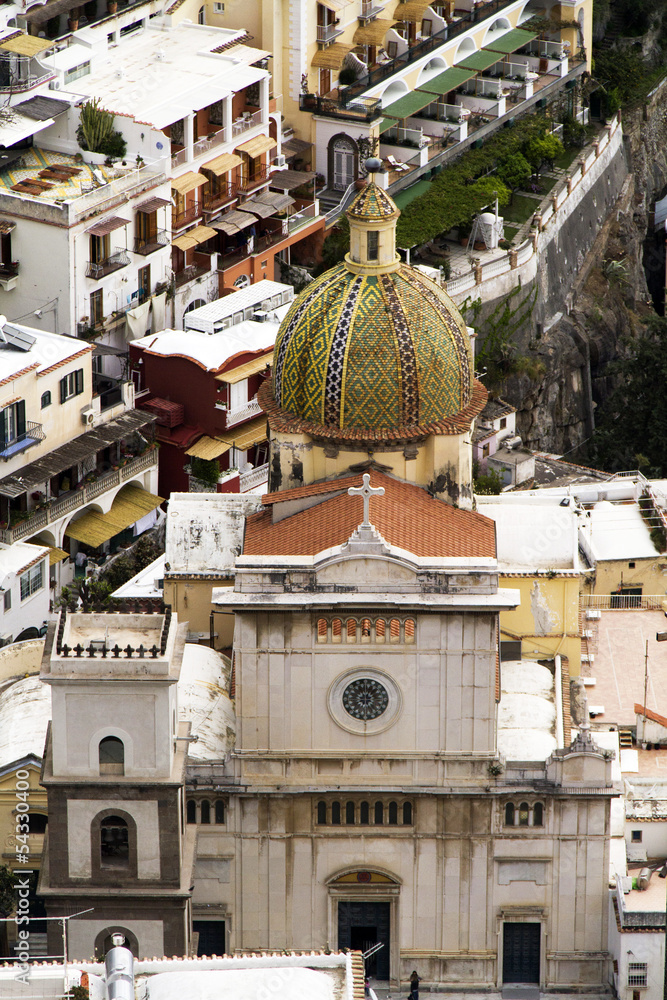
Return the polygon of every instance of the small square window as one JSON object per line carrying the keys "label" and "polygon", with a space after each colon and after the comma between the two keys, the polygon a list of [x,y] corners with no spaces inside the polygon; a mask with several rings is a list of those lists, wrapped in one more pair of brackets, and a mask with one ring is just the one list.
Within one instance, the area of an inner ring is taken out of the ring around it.
{"label": "small square window", "polygon": [[647,987],[647,982],[648,964],[640,962],[630,962],[628,965],[628,987]]}
{"label": "small square window", "polygon": [[634,843],[641,843],[643,838],[643,830],[631,830],[631,841]]}
{"label": "small square window", "polygon": [[500,419],[500,429],[502,429],[506,428],[507,423],[507,419],[504,417]]}
{"label": "small square window", "polygon": [[628,565],[630,569],[634,569],[635,567],[635,562],[633,561],[631,562],[629,562]]}

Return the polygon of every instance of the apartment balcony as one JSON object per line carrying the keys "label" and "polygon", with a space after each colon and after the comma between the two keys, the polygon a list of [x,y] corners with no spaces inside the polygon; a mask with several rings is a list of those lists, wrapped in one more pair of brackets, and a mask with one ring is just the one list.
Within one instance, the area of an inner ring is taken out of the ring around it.
{"label": "apartment balcony", "polygon": [[31,56],[17,56],[10,62],[7,52],[0,60],[0,66],[5,65],[2,82],[0,82],[0,93],[14,94],[28,92],[56,78],[56,73],[44,66],[35,58]]}
{"label": "apartment balcony", "polygon": [[200,263],[196,262],[188,265],[180,271],[175,273],[174,278],[176,288],[179,288],[188,283],[210,272],[211,265],[209,260],[208,264]]}
{"label": "apartment balcony", "polygon": [[122,249],[116,249],[113,254],[101,261],[97,262],[88,262],[86,270],[86,276],[93,279],[99,279],[130,264],[131,260],[126,250]]}
{"label": "apartment balcony", "polygon": [[246,193],[263,184],[267,183],[271,177],[271,170],[266,164],[258,164],[254,169],[250,175],[238,181],[237,186],[237,193]]}
{"label": "apartment balcony", "polygon": [[247,131],[266,123],[262,110],[259,110],[253,113],[245,112],[232,124],[232,136],[235,138]]}
{"label": "apartment balcony", "polygon": [[29,421],[26,421],[26,430],[12,439],[4,443],[4,447],[0,451],[0,458],[6,461],[15,455],[24,451],[41,441],[45,440],[46,436],[42,424]]}
{"label": "apartment balcony", "polygon": [[317,25],[317,42],[321,44],[328,44],[334,41],[338,37],[343,34],[343,30],[335,24],[328,25]]}
{"label": "apartment balcony", "polygon": [[366,21],[371,19],[383,12],[383,5],[375,0],[361,0],[361,5],[359,15],[359,20]]}
{"label": "apartment balcony", "polygon": [[317,115],[359,122],[369,123],[382,115],[382,101],[378,98],[370,98],[358,97],[351,101],[347,97],[347,92],[352,88],[346,87],[341,97],[337,98],[312,94],[302,94],[299,98],[300,111],[308,111]]}
{"label": "apartment balcony", "polygon": [[208,152],[212,149],[228,141],[227,128],[221,127],[220,129],[201,138],[193,143],[192,152],[190,155],[186,146],[174,152],[171,158],[171,165],[173,169],[180,165],[190,162],[199,156]]}
{"label": "apartment balcony", "polygon": [[233,410],[227,410],[226,421],[226,428],[232,427],[256,416],[262,413],[262,409],[256,398],[254,398],[243,405]]}
{"label": "apartment balcony", "polygon": [[0,530],[0,540],[8,544],[29,537],[45,528],[50,524],[71,513],[85,506],[110,489],[117,487],[130,480],[140,473],[157,466],[157,450],[150,448],[147,452],[131,460],[118,469],[100,476],[93,481],[67,493],[63,496],[46,502],[45,506],[26,513],[19,522],[8,528]]}
{"label": "apartment balcony", "polygon": [[213,194],[206,192],[204,194],[204,200],[203,207],[205,213],[209,213],[221,208],[235,200],[239,190],[237,185],[230,182],[225,188]]}
{"label": "apartment balcony", "polygon": [[241,473],[239,478],[240,492],[244,493],[257,488],[268,483],[269,465],[270,464],[266,463],[251,470],[245,473]]}
{"label": "apartment balcony", "polygon": [[201,216],[204,210],[204,206],[200,203],[187,208],[181,212],[177,213],[172,209],[172,229],[178,229],[194,221]]}
{"label": "apartment balcony", "polygon": [[0,286],[4,291],[8,291],[14,288],[18,282],[19,264],[18,260],[13,262],[0,263]]}
{"label": "apartment balcony", "polygon": [[144,237],[135,237],[134,252],[142,255],[147,256],[165,246],[169,245],[171,240],[169,232],[165,230],[157,230],[156,232]]}

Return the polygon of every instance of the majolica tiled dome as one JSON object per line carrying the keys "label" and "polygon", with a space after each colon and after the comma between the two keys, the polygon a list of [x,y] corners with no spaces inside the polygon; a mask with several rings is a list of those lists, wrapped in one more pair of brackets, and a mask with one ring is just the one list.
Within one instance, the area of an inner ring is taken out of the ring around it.
{"label": "majolica tiled dome", "polygon": [[448,295],[423,273],[407,265],[384,275],[355,275],[343,263],[321,275],[297,297],[278,332],[274,357],[273,389],[275,402],[281,410],[315,424],[347,428],[382,429],[431,425],[460,412],[470,403],[473,384],[472,350],[463,319]]}

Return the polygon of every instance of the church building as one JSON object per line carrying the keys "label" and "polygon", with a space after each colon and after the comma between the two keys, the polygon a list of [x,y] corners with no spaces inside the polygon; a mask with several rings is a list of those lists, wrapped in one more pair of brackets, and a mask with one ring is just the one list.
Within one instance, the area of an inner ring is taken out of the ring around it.
{"label": "church building", "polygon": [[[157,896],[164,902],[164,951],[177,947],[174,927],[191,909],[201,954],[358,949],[370,953],[366,970],[378,979],[406,984],[415,969],[425,988],[491,990],[519,982],[544,990],[604,992],[610,974],[607,944],[610,800],[615,794],[609,753],[595,746],[585,725],[572,743],[561,711],[554,711],[541,755],[528,737],[520,761],[504,756],[498,719],[502,689],[498,615],[518,604],[519,592],[499,587],[494,521],[473,510],[471,431],[488,395],[474,374],[471,344],[463,318],[442,289],[395,253],[397,207],[373,180],[379,164],[369,161],[370,179],[349,208],[350,250],[344,262],[317,278],[295,300],[277,336],[273,375],[260,392],[270,427],[271,489],[257,512],[247,512],[233,586],[214,589],[217,611],[235,616],[230,690],[236,727],[219,759],[187,764],[186,835],[179,829],[179,744],[167,696],[172,671],[151,682],[152,660],[53,659],[43,678],[54,685],[54,717],[44,775],[49,794],[49,865],[42,884],[54,904],[95,905],[98,937],[123,928],[139,957],[154,954]],[[98,842],[110,814],[138,837],[127,888],[104,899],[110,876]],[[102,772],[109,737],[124,743],[125,772],[114,780]],[[517,672],[528,694],[544,675],[558,689],[546,667],[528,661]],[[105,701],[95,725],[84,708],[83,675]],[[189,882],[187,845],[190,830],[198,834],[193,882]],[[126,700],[130,689],[153,694],[150,708]],[[210,717],[220,710],[221,698],[211,700]],[[191,904],[182,894],[193,884]]]}

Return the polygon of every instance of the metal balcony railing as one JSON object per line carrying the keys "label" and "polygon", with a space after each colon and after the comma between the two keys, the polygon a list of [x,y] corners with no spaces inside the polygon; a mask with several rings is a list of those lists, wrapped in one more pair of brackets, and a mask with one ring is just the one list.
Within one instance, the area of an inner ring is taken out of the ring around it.
{"label": "metal balcony railing", "polygon": [[134,252],[146,256],[167,245],[170,243],[170,234],[165,230],[159,230],[154,233],[144,237],[135,237]]}
{"label": "metal balcony railing", "polygon": [[1,443],[0,458],[6,460],[23,451],[40,441],[45,440],[46,436],[41,423],[26,421],[25,431],[8,440]]}
{"label": "metal balcony railing", "polygon": [[317,39],[318,43],[325,44],[329,43],[335,40],[335,38],[341,35],[344,31],[334,23],[329,25],[317,25]]}
{"label": "metal balcony railing", "polygon": [[131,263],[131,259],[126,250],[120,248],[115,250],[113,254],[101,261],[97,262],[88,262],[86,272],[86,276],[90,278],[97,279],[124,267]]}
{"label": "metal balcony railing", "polygon": [[262,411],[261,407],[256,398],[254,398],[236,409],[227,411],[226,424],[227,428],[234,426],[260,414]]}

